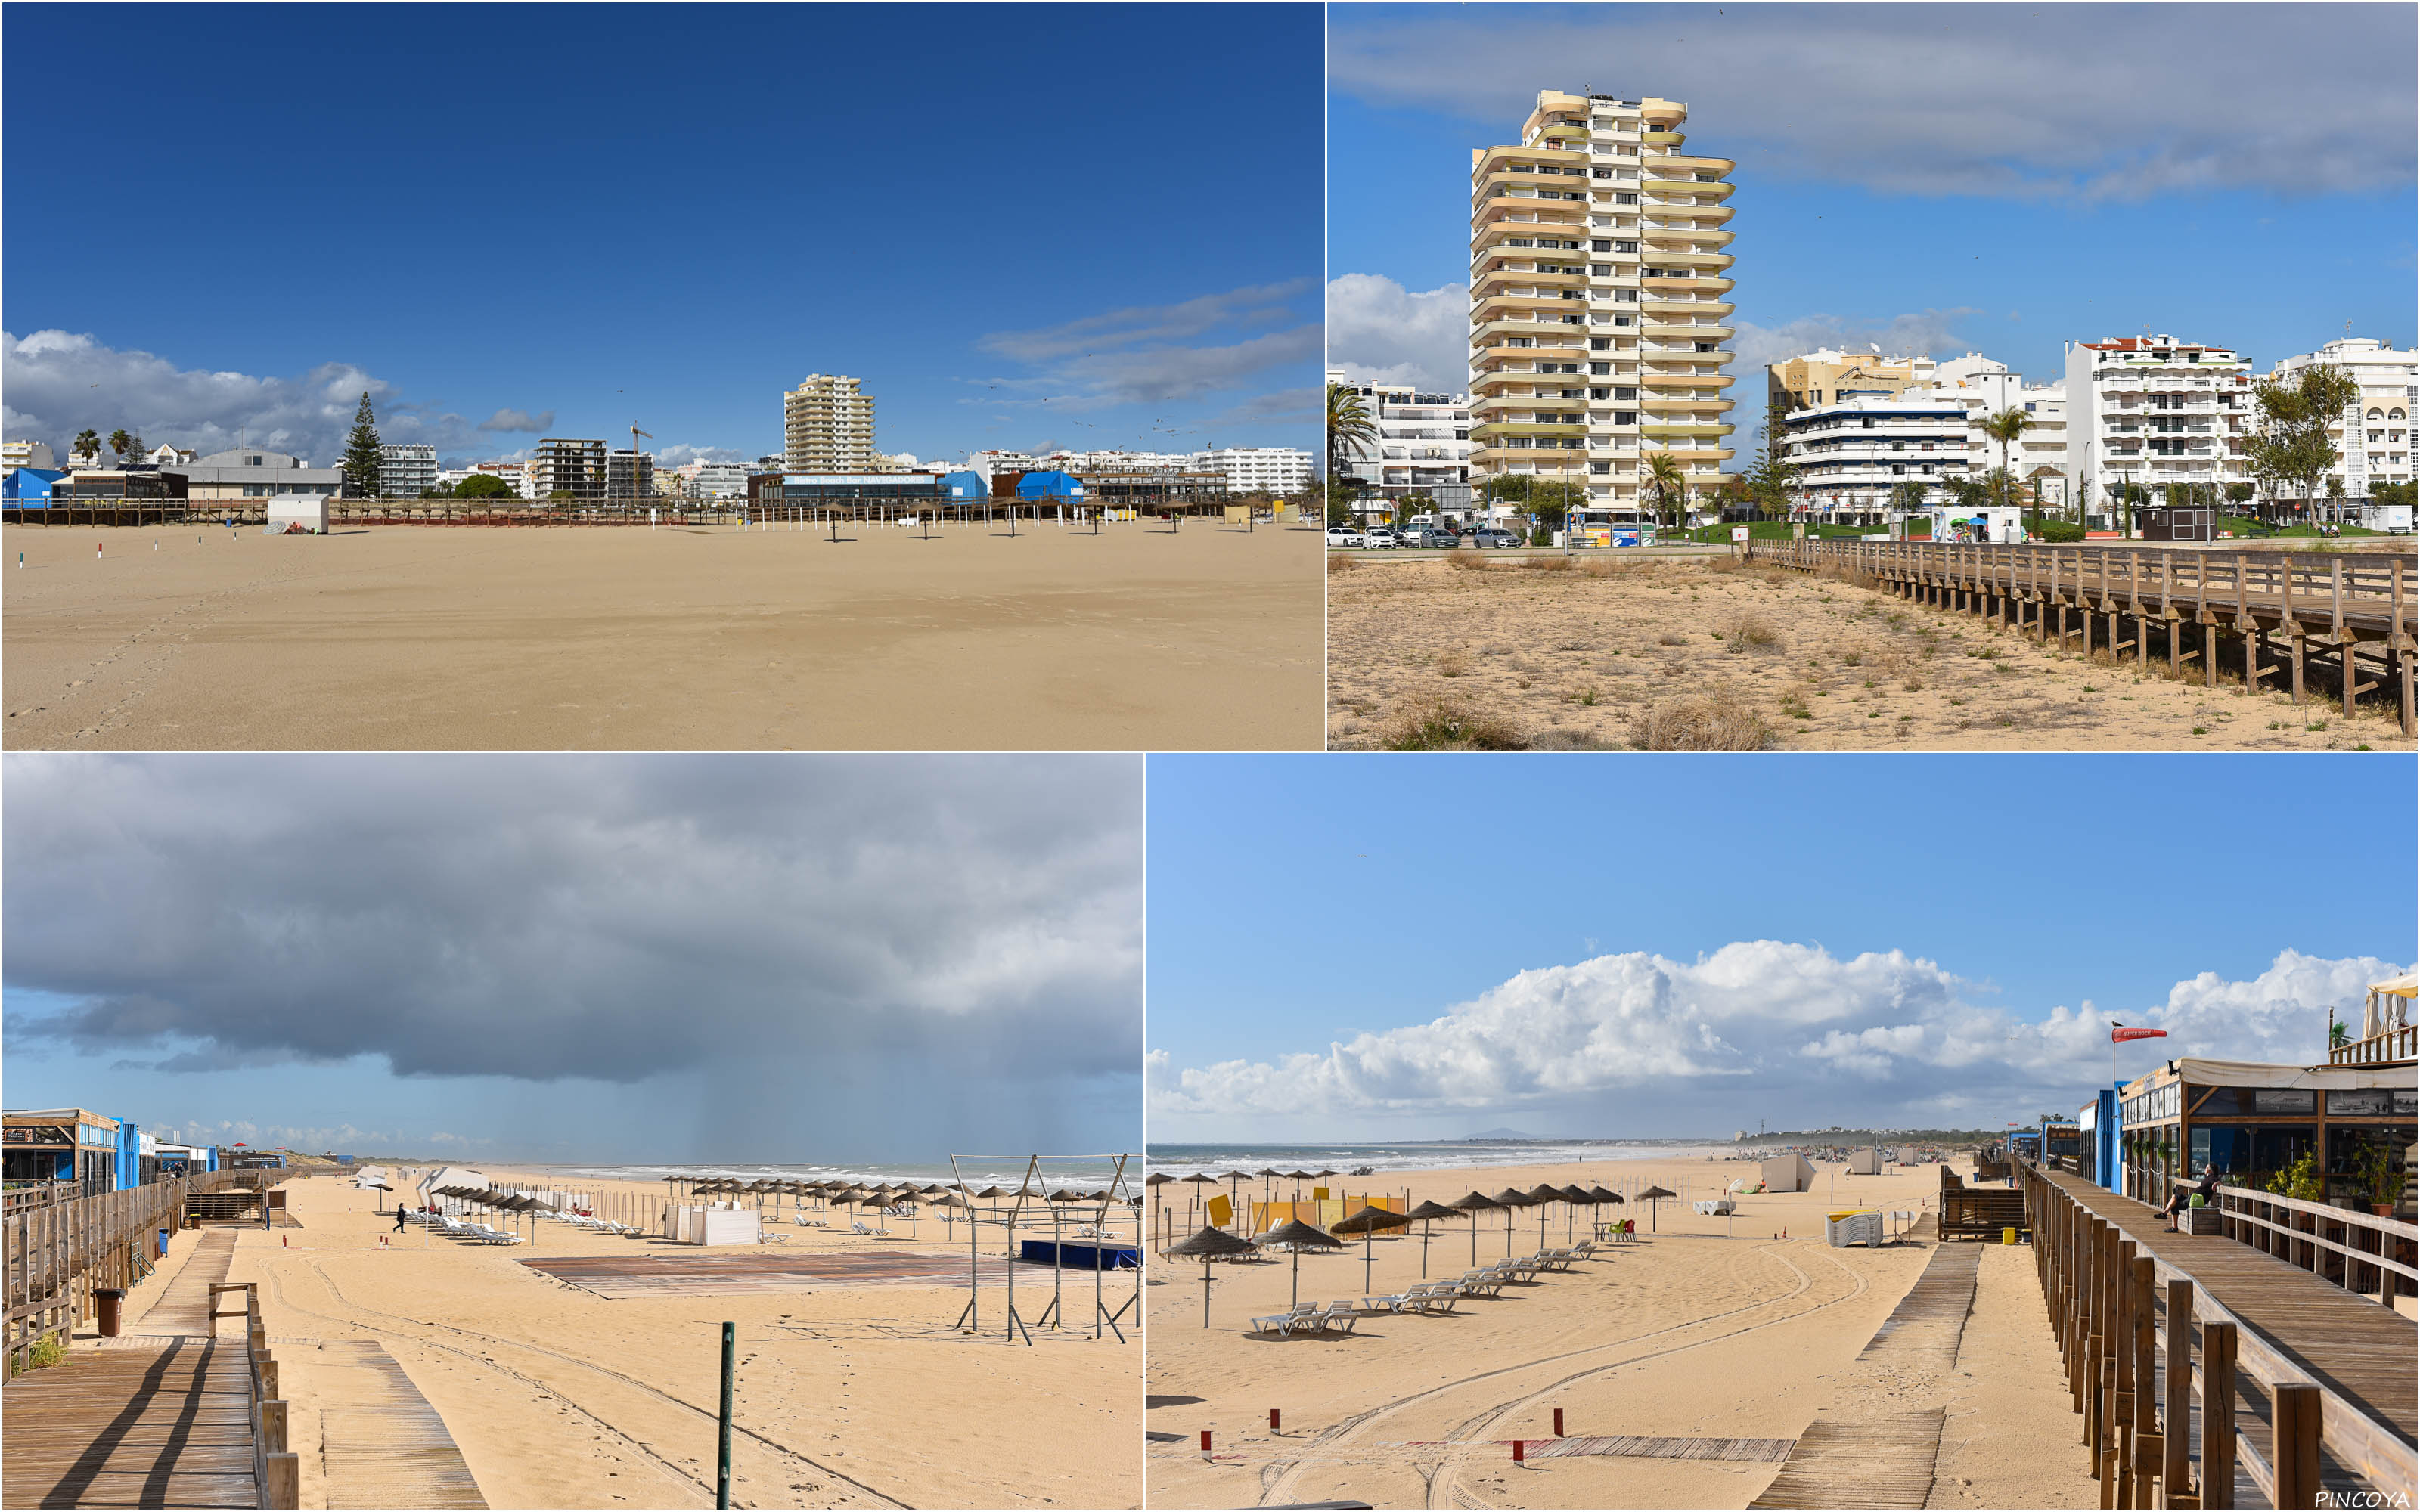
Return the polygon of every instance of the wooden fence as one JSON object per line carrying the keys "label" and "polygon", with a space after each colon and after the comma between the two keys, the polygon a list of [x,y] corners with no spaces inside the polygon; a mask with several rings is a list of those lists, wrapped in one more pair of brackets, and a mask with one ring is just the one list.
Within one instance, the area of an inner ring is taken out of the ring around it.
{"label": "wooden fence", "polygon": [[[2217,1189],[2221,1234],[2332,1282],[2349,1291],[2376,1296],[2390,1305],[2394,1293],[2420,1291],[2420,1272],[2413,1263],[2420,1256],[2420,1227],[2411,1222],[2288,1197],[2252,1189],[2223,1185]],[[2190,1190],[2192,1182],[2178,1178],[2173,1184]]]}
{"label": "wooden fence", "polygon": [[[2350,717],[2359,694],[2392,687],[2406,735],[2414,733],[2415,595],[2420,595],[2420,566],[2409,553],[2237,551],[2124,547],[1794,540],[1749,542],[1748,558],[1802,570],[1829,572],[1938,608],[1972,612],[2035,639],[2094,653],[2096,618],[2103,624],[2098,644],[2116,661],[2131,651],[2138,667],[2148,669],[2153,634],[2163,638],[2170,676],[2183,676],[2187,663],[2200,661],[2206,687],[2218,684],[2222,636],[2228,638],[2247,688],[2283,672],[2297,703],[2304,698],[2306,658],[2316,651],[2335,672],[2344,715]],[[2359,652],[2366,648],[2378,656],[2367,682]]]}
{"label": "wooden fence", "polygon": [[[209,1288],[209,1319],[215,1343],[218,1318],[234,1317],[244,1320],[248,1391],[255,1480],[259,1491],[258,1506],[265,1508],[299,1508],[299,1457],[287,1448],[288,1403],[280,1396],[279,1368],[270,1349],[256,1283],[212,1283]],[[223,1294],[242,1292],[243,1305],[228,1310],[219,1306]]]}
{"label": "wooden fence", "polygon": [[123,1191],[59,1200],[0,1217],[0,1247],[5,1249],[8,1375],[12,1379],[25,1367],[27,1354],[44,1336],[69,1330],[95,1316],[97,1289],[131,1288],[149,1273],[156,1262],[157,1248],[149,1242],[157,1229],[179,1227],[186,1196],[255,1179],[252,1174],[222,1171],[155,1182]]}
{"label": "wooden fence", "polygon": [[2330,1064],[2371,1065],[2411,1060],[2420,1054],[2420,1038],[2412,1026],[2402,1026],[2367,1038],[2352,1040],[2330,1047]]}
{"label": "wooden fence", "polygon": [[[2408,1497],[2420,1465],[2412,1444],[2342,1394],[2319,1383],[2197,1283],[2035,1168],[2025,1169],[2025,1193],[2034,1216],[2038,1269],[2073,1406],[2085,1417],[2084,1438],[2103,1507],[2233,1507],[2239,1464],[2273,1507],[2311,1507],[2319,1502],[2322,1439],[2338,1463],[2389,1498]],[[2270,1453],[2236,1425],[2237,1392],[2247,1382],[2270,1403]],[[2199,1402],[2199,1458],[2194,1455],[2195,1402]]]}

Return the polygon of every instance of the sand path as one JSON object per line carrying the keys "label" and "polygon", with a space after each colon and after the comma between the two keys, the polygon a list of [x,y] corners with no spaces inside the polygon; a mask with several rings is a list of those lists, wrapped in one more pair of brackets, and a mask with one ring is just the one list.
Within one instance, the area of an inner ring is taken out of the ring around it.
{"label": "sand path", "polygon": [[[540,1224],[535,1245],[483,1246],[395,1231],[365,1193],[319,1178],[287,1185],[302,1229],[240,1234],[230,1279],[257,1280],[292,1411],[306,1505],[331,1505],[322,1412],[350,1405],[360,1371],[351,1352],[317,1348],[342,1339],[377,1339],[441,1416],[491,1506],[711,1506],[721,1320],[739,1327],[734,1469],[737,1504],[756,1506],[1132,1506],[1140,1503],[1136,1392],[1140,1350],[1075,1332],[1039,1333],[1032,1350],[962,1336],[951,1327],[964,1291],[896,1283],[760,1292],[604,1297],[530,1270],[522,1258],[582,1254],[645,1262],[649,1257],[846,1250],[868,1242],[796,1228],[783,1246],[702,1250]],[[344,1456],[359,1464],[377,1420],[349,1415]],[[942,1245],[896,1242],[897,1250],[941,1253]],[[637,1185],[581,1180],[583,1191]]]}
{"label": "sand path", "polygon": [[6,743],[9,748],[1314,748],[1320,741],[1323,594],[1315,532],[1126,524],[1079,531],[945,529],[927,541],[899,529],[857,527],[838,546],[809,531],[364,528],[322,538],[273,537],[201,527],[151,531],[12,528],[6,532]]}
{"label": "sand path", "polygon": [[[2093,1505],[2095,1485],[2081,1473],[2048,1330],[2024,1248],[1981,1253],[1977,1306],[1955,1364],[1938,1351],[1885,1350],[1859,1359],[1936,1248],[1924,1238],[1883,1250],[1831,1250],[1820,1240],[1823,1212],[1852,1204],[1921,1212],[1938,1183],[1928,1167],[1849,1180],[1824,1167],[1812,1193],[1748,1196],[1730,1227],[1666,1202],[1654,1236],[1444,1316],[1371,1316],[1347,1336],[1254,1339],[1240,1332],[1250,1316],[1284,1310],[1294,1280],[1289,1263],[1216,1268],[1212,1329],[1202,1329],[1201,1266],[1168,1261],[1154,1268],[1148,1406],[1152,1504],[1205,1507],[1361,1499],[1384,1507],[1745,1507],[1781,1469],[1776,1462],[1589,1456],[1512,1462],[1506,1439],[1549,1439],[1559,1408],[1569,1435],[1793,1440],[1818,1416],[1946,1412],[1936,1505]],[[1384,1175],[1340,1183],[1446,1201],[1470,1189],[1650,1179],[1700,1195],[1744,1168],[1725,1162],[1653,1161]],[[1363,1294],[1364,1247],[1303,1258],[1301,1296],[1323,1301]],[[1372,1243],[1372,1288],[1391,1292],[1420,1278],[1418,1236]],[[1440,1227],[1429,1246],[1429,1275],[1453,1276],[1468,1266],[1473,1236],[1460,1224]],[[1475,1236],[1481,1264],[1506,1253],[1503,1214],[1486,1213]],[[1515,1211],[1512,1252],[1539,1247],[1535,1210]],[[1559,1207],[1549,1213],[1547,1242],[1563,1243],[1567,1227]],[[1195,1436],[1212,1428],[1215,1458],[1203,1461]],[[1268,1431],[1269,1408],[1282,1410],[1282,1431]],[[1643,1220],[1644,1208],[1602,1210]]]}

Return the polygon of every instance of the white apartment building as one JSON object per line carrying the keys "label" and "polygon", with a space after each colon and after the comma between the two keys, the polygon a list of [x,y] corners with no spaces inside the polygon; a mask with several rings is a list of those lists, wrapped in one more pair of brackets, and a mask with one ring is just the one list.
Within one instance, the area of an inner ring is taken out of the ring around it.
{"label": "white apartment building", "polygon": [[2323,344],[2317,352],[2286,358],[2273,366],[2271,377],[2287,379],[2312,366],[2324,364],[2343,370],[2360,384],[2361,397],[2329,431],[2340,458],[2329,473],[2348,499],[2366,499],[2375,484],[2408,484],[2420,474],[2420,440],[2416,440],[2412,418],[2420,406],[2420,351],[2393,349],[2383,342],[2368,338],[2342,338]]}
{"label": "white apartment building", "polygon": [[529,465],[517,459],[476,463],[470,471],[473,473],[496,476],[509,484],[517,495],[526,501],[536,497],[533,491],[533,481]]}
{"label": "white apartment building", "polygon": [[2210,485],[2222,491],[2229,484],[2252,481],[2242,449],[2255,423],[2249,365],[2231,348],[2182,342],[2164,334],[2065,344],[2065,390],[2069,414],[2067,475],[2071,499],[2093,523],[2116,520],[2115,491],[2126,484],[2155,489],[2170,484]]}
{"label": "white apartment building", "polygon": [[1415,386],[1352,379],[1333,370],[1327,379],[1360,394],[1378,436],[1375,448],[1345,457],[1339,471],[1361,482],[1368,495],[1389,501],[1422,492],[1443,507],[1459,510],[1469,505],[1470,411],[1468,394],[1419,391]]}
{"label": "white apartment building", "polygon": [[35,440],[0,440],[0,471],[28,467],[50,471],[58,471],[54,451],[48,442]]}
{"label": "white apartment building", "polygon": [[845,376],[814,374],[784,395],[784,471],[863,473],[876,471],[874,399],[860,391],[860,379]]}
{"label": "white apartment building", "polygon": [[692,500],[706,501],[747,497],[747,478],[752,470],[744,464],[700,462],[685,465],[680,471],[685,496]]}
{"label": "white apartment building", "polygon": [[1643,484],[1646,456],[1668,453],[1698,490],[1714,486],[1730,451],[1725,367],[1730,360],[1731,160],[1686,152],[1682,132],[1688,108],[1679,101],[1542,91],[1515,144],[1473,149],[1471,161],[1469,472],[1474,485],[1497,475],[1534,474],[1585,485],[1590,523],[1642,522],[1652,505]]}
{"label": "white apartment building", "polygon": [[1197,452],[1183,460],[1191,471],[1218,472],[1224,476],[1229,494],[1264,494],[1281,496],[1300,493],[1309,488],[1313,471],[1312,454],[1298,449],[1273,447],[1225,447]]}
{"label": "white apartment building", "polygon": [[[1799,409],[1783,416],[1779,455],[1795,465],[1793,514],[1823,523],[1880,524],[1889,516],[1917,511],[1943,498],[1946,486],[1984,471],[1971,439],[1968,409],[1956,398],[1910,390],[1892,395],[1862,395]],[[1912,483],[1925,490],[1921,500],[1895,501],[1894,492]]]}
{"label": "white apartment building", "polygon": [[2062,508],[2067,501],[2067,423],[2065,384],[2029,385],[2002,362],[1973,352],[1933,363],[1930,382],[1905,391],[1906,394],[1950,400],[1963,406],[1969,417],[1969,450],[1975,477],[2003,464],[2003,446],[1985,436],[1984,423],[2006,409],[2020,409],[2028,415],[2028,424],[2019,440],[2005,447],[2005,463],[2015,479],[2033,487],[2036,503],[2046,508]]}
{"label": "white apartment building", "polygon": [[439,470],[433,445],[410,443],[382,443],[380,447],[380,495],[391,499],[417,499],[437,486]]}

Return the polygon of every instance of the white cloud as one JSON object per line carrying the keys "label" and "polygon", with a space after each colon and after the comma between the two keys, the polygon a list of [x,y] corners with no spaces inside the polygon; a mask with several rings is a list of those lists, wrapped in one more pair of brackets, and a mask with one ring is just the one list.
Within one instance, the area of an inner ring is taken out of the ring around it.
{"label": "white cloud", "polygon": [[[1838,959],[1817,945],[1739,941],[1692,963],[1635,951],[1525,972],[1426,1023],[1370,1032],[1314,1052],[1181,1069],[1156,1051],[1145,1062],[1150,1112],[1201,1129],[1249,1119],[1366,1118],[1523,1106],[1591,1110],[1700,1092],[1861,1110],[1866,1118],[1939,1116],[2027,1103],[2062,1108],[2106,1073],[2108,1018],[2089,1001],[2032,1019],[1982,1001],[1991,992],[1931,961],[1894,951]],[[2171,1032],[2159,1053],[2224,1058],[2306,1060],[2321,1054],[2327,1007],[2357,1015],[2366,983],[2403,968],[2378,959],[2320,960],[2288,949],[2250,982],[2205,975],[2176,984],[2166,1002],[2117,1016]]]}
{"label": "white cloud", "polygon": [[481,431],[541,427],[553,418],[547,410],[530,426],[507,427],[495,423],[509,417],[529,421],[526,411],[507,409],[475,428],[464,416],[405,398],[389,383],[349,363],[326,363],[292,378],[181,368],[150,352],[107,347],[89,334],[45,329],[20,339],[0,331],[0,375],[7,394],[0,420],[10,439],[48,440],[64,455],[72,437],[87,427],[105,435],[122,426],[152,445],[165,442],[207,453],[257,445],[331,466],[339,455],[362,395],[370,396],[385,441],[431,443],[442,452],[489,455]]}
{"label": "white cloud", "polygon": [[[2291,195],[2393,191],[2413,182],[2414,23],[2411,7],[2208,5],[2146,7],[1755,6],[1737,7],[1439,9],[1340,14],[1329,41],[1331,86],[1374,104],[1443,110],[1500,132],[1525,117],[1540,86],[1680,99],[1691,106],[1691,147],[1751,162],[1759,175],[1853,184],[1886,193],[2129,200],[2169,193],[2253,188]],[[2144,88],[2140,60],[2149,56],[2187,87]],[[2290,110],[2252,103],[2291,98]]]}
{"label": "white cloud", "polygon": [[753,455],[733,448],[675,443],[656,448],[654,455],[659,468],[675,468],[691,461],[735,463],[753,462]]}
{"label": "white cloud", "polygon": [[503,407],[478,426],[479,431],[507,433],[539,433],[552,428],[556,411],[549,409],[533,416],[528,410]]}
{"label": "white cloud", "polygon": [[[1299,319],[1289,303],[1314,286],[1310,278],[1271,285],[1249,286],[1165,305],[1126,307],[1039,329],[991,332],[977,339],[978,348],[1018,363],[1029,372],[998,374],[969,380],[985,391],[967,403],[1075,416],[1134,404],[1171,409],[1225,393],[1243,394],[1227,414],[1248,413],[1267,396],[1249,392],[1267,376],[1290,379],[1296,389],[1323,350],[1323,326]],[[1232,340],[1187,341],[1221,332]],[[1172,426],[1169,446],[1191,444],[1178,440]],[[1103,444],[1099,439],[1082,438],[1080,444]]]}
{"label": "white cloud", "polygon": [[1355,378],[1456,393],[1467,388],[1468,359],[1467,290],[1456,284],[1417,293],[1382,275],[1349,273],[1331,279],[1326,287],[1328,364]]}

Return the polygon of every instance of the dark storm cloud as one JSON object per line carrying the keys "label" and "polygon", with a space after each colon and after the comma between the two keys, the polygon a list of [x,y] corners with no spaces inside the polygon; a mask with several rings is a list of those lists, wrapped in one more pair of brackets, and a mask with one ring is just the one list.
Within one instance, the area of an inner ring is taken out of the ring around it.
{"label": "dark storm cloud", "polygon": [[402,1074],[620,1081],[718,1066],[971,1070],[1044,1081],[1139,1072],[1142,946],[1140,758],[16,757],[8,762],[5,842],[8,988],[64,997],[10,1009],[10,1036],[181,1070],[379,1057]]}

